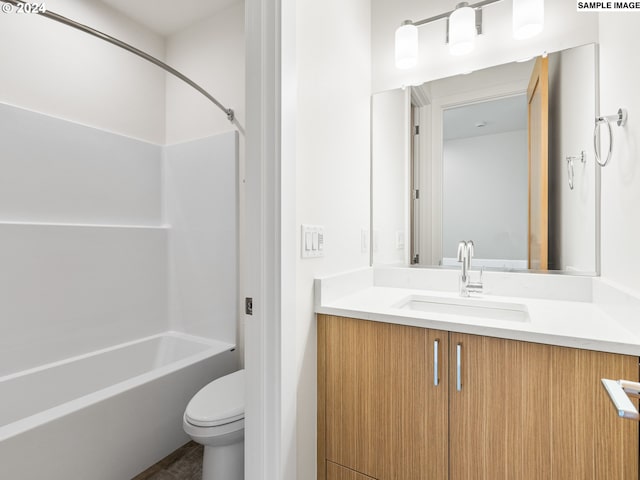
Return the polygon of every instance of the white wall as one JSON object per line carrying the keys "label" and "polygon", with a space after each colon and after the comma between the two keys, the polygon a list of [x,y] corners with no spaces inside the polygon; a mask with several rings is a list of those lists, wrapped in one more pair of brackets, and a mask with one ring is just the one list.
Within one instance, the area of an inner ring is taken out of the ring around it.
{"label": "white wall", "polygon": [[637,240],[640,236],[640,217],[638,210],[640,203],[640,120],[640,97],[637,90],[640,80],[640,65],[637,61],[637,46],[640,41],[640,16],[633,14],[600,14],[600,114],[605,115],[615,114],[620,107],[628,108],[629,122],[625,128],[614,126],[614,151],[610,164],[601,169],[602,181],[601,267],[603,277],[636,292],[640,292],[640,252],[637,247]]}
{"label": "white wall", "polygon": [[[298,393],[297,436],[298,465],[297,479],[313,479],[316,475],[316,327],[313,310],[313,278],[369,265],[369,254],[361,252],[360,238],[361,230],[369,228],[369,188],[370,68],[370,6],[368,0],[314,2],[306,0],[297,3],[296,33],[298,94],[297,101],[296,225],[289,234],[295,236],[297,262],[296,285]],[[299,235],[301,223],[325,225],[325,258],[300,259]]]}
{"label": "white wall", "polygon": [[[549,217],[549,269],[590,272],[596,272],[596,191],[597,173],[593,150],[593,120],[596,114],[595,45],[587,45],[549,55]],[[581,151],[586,152],[586,164],[574,159],[574,189],[570,188],[566,156],[579,156]]]}
{"label": "white wall", "polygon": [[518,41],[512,38],[512,2],[501,2],[483,8],[483,27],[485,34],[478,38],[474,52],[461,58],[451,56],[445,43],[446,27],[445,20],[419,27],[419,51],[418,66],[411,70],[399,70],[395,68],[394,53],[394,36],[396,28],[406,19],[417,21],[452,10],[456,2],[442,0],[427,2],[420,0],[372,0],[372,61],[373,91],[381,91],[405,85],[416,85],[427,81],[541,54],[544,50],[549,52],[597,41],[597,14],[577,13],[574,1],[545,1],[545,27],[542,33],[531,39]]}
{"label": "white wall", "polygon": [[[223,10],[188,27],[168,37],[166,43],[166,62],[183,73],[209,92],[226,107],[234,109],[237,118],[242,126],[245,120],[244,79],[245,68],[244,2],[240,1]],[[234,129],[223,112],[198,92],[174,76],[167,74],[166,85],[166,143],[171,144],[200,138]]]}
{"label": "white wall", "polygon": [[[12,47],[0,49],[0,64],[2,68],[2,81],[0,85],[0,101],[102,129],[160,144],[164,142],[165,76],[161,69],[132,54],[87,34],[38,15],[4,14],[0,15],[0,44]],[[56,12],[114,36],[161,59],[164,57],[164,43],[162,38],[99,2],[76,0],[58,0],[46,6]]]}
{"label": "white wall", "polygon": [[475,246],[475,257],[483,259],[527,260],[528,167],[527,154],[527,130],[517,130],[512,132],[449,140],[445,141],[443,147],[443,257],[456,258],[458,241],[472,239]]}
{"label": "white wall", "polygon": [[[404,248],[410,243],[408,223],[409,197],[410,114],[411,114],[409,89],[402,90],[398,89],[376,94],[372,98],[372,137],[371,141],[372,189],[375,194],[372,199],[373,249],[373,260],[376,265],[406,265],[409,260]],[[398,234],[402,235],[403,240],[399,243]]]}

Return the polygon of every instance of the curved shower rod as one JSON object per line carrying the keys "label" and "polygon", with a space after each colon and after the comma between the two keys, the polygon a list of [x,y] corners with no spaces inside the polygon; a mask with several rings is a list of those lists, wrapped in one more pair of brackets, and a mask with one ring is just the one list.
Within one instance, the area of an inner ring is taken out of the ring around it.
{"label": "curved shower rod", "polygon": [[[51,11],[46,10],[44,11],[35,11],[33,12],[84,32],[106,41],[130,52],[158,66],[183,81],[202,94],[219,108],[225,112],[229,121],[233,122],[235,118],[234,111],[225,107],[216,99],[204,89],[189,78],[169,65],[154,57],[116,38]],[[1,1],[16,6],[29,3],[21,0],[0,0]]]}

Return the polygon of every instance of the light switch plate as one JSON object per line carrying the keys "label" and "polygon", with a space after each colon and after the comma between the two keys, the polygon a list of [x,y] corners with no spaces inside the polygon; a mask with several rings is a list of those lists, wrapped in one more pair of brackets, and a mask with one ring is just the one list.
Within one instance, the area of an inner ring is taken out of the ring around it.
{"label": "light switch plate", "polygon": [[324,226],[301,224],[301,258],[315,258],[324,256],[325,239],[324,230]]}

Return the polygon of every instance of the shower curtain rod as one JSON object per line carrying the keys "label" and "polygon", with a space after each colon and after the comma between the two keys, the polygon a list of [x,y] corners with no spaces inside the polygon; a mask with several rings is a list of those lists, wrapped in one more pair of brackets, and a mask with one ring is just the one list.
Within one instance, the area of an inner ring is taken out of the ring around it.
{"label": "shower curtain rod", "polygon": [[[50,10],[32,12],[87,33],[110,43],[128,51],[158,66],[186,83],[206,97],[219,108],[224,111],[230,123],[234,121],[234,111],[224,106],[204,89],[189,78],[169,65],[154,57],[116,38],[51,11]],[[28,3],[21,0],[0,0],[0,1],[17,6]]]}

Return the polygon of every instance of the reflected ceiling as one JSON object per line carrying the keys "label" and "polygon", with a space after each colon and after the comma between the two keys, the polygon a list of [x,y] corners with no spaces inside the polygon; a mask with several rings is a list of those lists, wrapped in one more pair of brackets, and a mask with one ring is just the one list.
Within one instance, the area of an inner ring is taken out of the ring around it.
{"label": "reflected ceiling", "polygon": [[495,134],[527,129],[527,109],[526,94],[514,96],[447,109],[443,115],[444,131],[443,140],[449,140]]}

